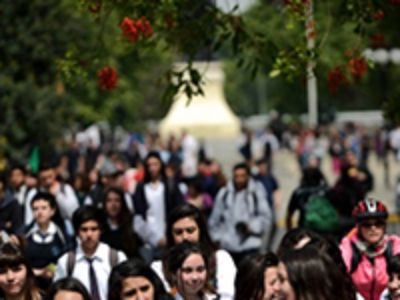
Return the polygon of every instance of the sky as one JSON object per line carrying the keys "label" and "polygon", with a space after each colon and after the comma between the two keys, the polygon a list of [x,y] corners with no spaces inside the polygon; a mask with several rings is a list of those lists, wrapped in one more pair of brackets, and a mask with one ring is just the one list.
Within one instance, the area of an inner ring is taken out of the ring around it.
{"label": "sky", "polygon": [[257,1],[258,0],[216,0],[217,5],[222,9],[225,11],[229,11],[231,9],[237,4],[239,4],[239,8],[240,12],[243,12],[249,7]]}

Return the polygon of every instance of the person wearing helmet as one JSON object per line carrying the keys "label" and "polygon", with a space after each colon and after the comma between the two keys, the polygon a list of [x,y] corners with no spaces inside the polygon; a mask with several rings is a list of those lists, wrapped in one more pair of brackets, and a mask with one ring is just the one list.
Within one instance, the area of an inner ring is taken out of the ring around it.
{"label": "person wearing helmet", "polygon": [[373,199],[366,199],[359,202],[353,210],[353,216],[356,222],[356,227],[347,234],[341,241],[340,247],[345,264],[359,295],[366,300],[378,300],[388,284],[387,263],[391,256],[400,253],[400,237],[393,235],[386,234],[386,222],[388,217],[388,213],[386,207],[381,201]]}

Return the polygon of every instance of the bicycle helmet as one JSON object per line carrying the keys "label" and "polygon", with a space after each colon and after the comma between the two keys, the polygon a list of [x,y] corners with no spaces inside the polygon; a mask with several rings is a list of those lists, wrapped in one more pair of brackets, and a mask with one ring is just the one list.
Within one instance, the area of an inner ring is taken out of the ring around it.
{"label": "bicycle helmet", "polygon": [[368,218],[380,218],[387,219],[388,217],[388,212],[386,207],[381,201],[370,198],[369,198],[359,202],[353,211],[353,216],[358,222]]}

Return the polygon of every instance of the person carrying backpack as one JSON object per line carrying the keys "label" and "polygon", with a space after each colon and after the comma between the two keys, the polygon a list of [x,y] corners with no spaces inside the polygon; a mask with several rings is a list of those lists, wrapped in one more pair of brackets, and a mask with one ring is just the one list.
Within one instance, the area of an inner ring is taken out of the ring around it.
{"label": "person carrying backpack", "polygon": [[74,228],[78,238],[78,244],[75,250],[66,253],[58,259],[54,280],[55,282],[59,279],[71,276],[81,281],[89,291],[93,300],[106,300],[108,291],[108,278],[113,267],[119,263],[126,260],[126,255],[122,252],[114,250],[105,243],[100,242],[103,221],[101,213],[95,206],[84,206],[76,210],[72,219]]}
{"label": "person carrying backpack", "polygon": [[386,234],[386,222],[388,217],[388,213],[386,207],[381,201],[369,198],[359,202],[352,212],[356,222],[356,227],[345,236],[341,242],[340,247],[347,270],[350,274],[357,291],[365,300],[379,300],[382,293],[387,286],[388,282],[387,265],[389,258],[400,253],[400,236]]}

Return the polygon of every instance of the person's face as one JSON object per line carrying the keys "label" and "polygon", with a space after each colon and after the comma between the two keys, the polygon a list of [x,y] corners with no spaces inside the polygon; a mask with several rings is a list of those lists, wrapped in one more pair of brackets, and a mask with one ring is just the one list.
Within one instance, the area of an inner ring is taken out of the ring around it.
{"label": "person's face", "polygon": [[265,292],[263,298],[263,300],[277,300],[282,298],[282,291],[281,293],[282,286],[280,276],[279,278],[278,268],[277,266],[273,266],[267,268],[264,273],[264,288]]}
{"label": "person's face", "polygon": [[365,220],[361,222],[359,226],[361,235],[366,242],[370,244],[375,244],[379,242],[381,240],[385,233],[386,224],[385,220],[381,219],[371,218]]}
{"label": "person's face", "polygon": [[25,180],[25,176],[23,172],[22,171],[18,169],[15,169],[11,172],[10,177],[10,185],[14,188],[18,188],[23,184]]}
{"label": "person's face", "polygon": [[262,175],[266,175],[268,172],[268,168],[266,163],[262,162],[263,163],[260,163],[257,165],[259,174]]}
{"label": "person's face", "polygon": [[122,199],[120,199],[119,195],[113,192],[109,192],[107,195],[105,203],[105,209],[108,216],[112,218],[116,218],[119,214],[121,210],[121,203]]}
{"label": "person's face", "polygon": [[0,268],[0,287],[3,292],[8,296],[17,296],[21,295],[24,291],[25,286],[27,277],[27,269],[25,265],[19,263],[19,265],[11,267]]}
{"label": "person's face", "polygon": [[390,295],[390,299],[395,300],[399,300],[400,298],[400,274],[390,274],[389,278],[388,287]]}
{"label": "person's face", "polygon": [[74,291],[65,290],[61,290],[57,292],[54,297],[54,300],[84,300],[83,296],[79,293]]}
{"label": "person's face", "polygon": [[148,169],[149,172],[151,177],[154,178],[158,177],[160,173],[161,169],[161,163],[158,159],[154,157],[150,157],[147,161],[147,165]]}
{"label": "person's face", "polygon": [[281,281],[281,293],[282,299],[289,300],[296,300],[295,292],[294,292],[293,288],[290,283],[289,280],[286,267],[283,263],[279,263],[278,269],[278,273]]}
{"label": "person's face", "polygon": [[48,189],[52,186],[56,179],[56,174],[54,169],[48,169],[40,172],[39,176],[41,185],[45,188]]}
{"label": "person's face", "polygon": [[52,208],[48,202],[44,200],[37,200],[32,204],[32,208],[33,214],[35,219],[38,224],[44,224],[49,222],[53,216],[55,212],[54,208]]}
{"label": "person's face", "polygon": [[189,241],[190,242],[195,243],[199,242],[200,235],[200,231],[198,226],[194,219],[190,217],[185,217],[175,222],[172,227],[172,234],[175,244],[179,244],[185,241]]}
{"label": "person's face", "polygon": [[248,174],[246,169],[238,169],[234,171],[234,182],[236,189],[243,189],[247,187],[247,185],[249,178],[249,174]]}
{"label": "person's face", "polygon": [[90,221],[85,222],[79,227],[78,236],[81,242],[82,246],[82,248],[88,251],[92,251],[96,249],[99,242],[101,233],[99,225],[97,221],[93,220],[88,220]]}
{"label": "person's face", "polygon": [[120,298],[122,300],[154,300],[154,288],[151,282],[147,278],[140,276],[136,277],[129,277],[123,280],[122,284],[122,288]]}
{"label": "person's face", "polygon": [[183,263],[182,267],[178,272],[178,289],[184,296],[195,295],[203,288],[206,282],[207,272],[204,260],[202,256],[197,253],[193,253],[188,256]]}

